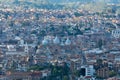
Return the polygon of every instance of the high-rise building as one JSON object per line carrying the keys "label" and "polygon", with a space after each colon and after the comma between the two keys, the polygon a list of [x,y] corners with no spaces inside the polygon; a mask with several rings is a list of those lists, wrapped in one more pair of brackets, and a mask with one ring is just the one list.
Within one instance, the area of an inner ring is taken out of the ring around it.
{"label": "high-rise building", "polygon": [[82,76],[93,76],[95,71],[93,67],[93,65],[87,65],[85,66],[81,66],[81,70],[80,71]]}

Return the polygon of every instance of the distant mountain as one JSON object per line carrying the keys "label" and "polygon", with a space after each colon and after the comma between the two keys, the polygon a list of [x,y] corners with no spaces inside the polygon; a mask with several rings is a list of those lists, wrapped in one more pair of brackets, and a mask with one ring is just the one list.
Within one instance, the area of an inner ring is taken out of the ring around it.
{"label": "distant mountain", "polygon": [[75,2],[90,2],[95,0],[0,0],[2,2],[10,2],[8,3],[13,2],[43,2],[56,3],[62,3]]}
{"label": "distant mountain", "polygon": [[93,3],[94,1],[94,3],[98,2],[109,3],[113,3],[117,4],[120,3],[120,0],[0,0],[1,4],[2,3],[8,4],[12,6],[16,5],[21,6],[33,7],[37,8],[50,9],[62,9],[67,7],[68,8],[77,8],[81,5],[77,3],[76,5],[76,2],[83,3]]}
{"label": "distant mountain", "polygon": [[10,2],[8,3],[15,2],[28,2],[37,3],[35,2],[41,3],[45,3],[43,2],[48,3],[54,3],[52,4],[57,3],[62,3],[75,2],[84,2],[82,3],[91,2],[99,2],[100,1],[112,3],[120,3],[120,0],[0,0],[2,2]]}

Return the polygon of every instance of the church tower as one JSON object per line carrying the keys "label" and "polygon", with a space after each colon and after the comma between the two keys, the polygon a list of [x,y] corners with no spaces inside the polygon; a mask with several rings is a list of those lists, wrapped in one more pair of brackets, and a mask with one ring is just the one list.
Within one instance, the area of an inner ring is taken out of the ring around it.
{"label": "church tower", "polygon": [[29,52],[28,44],[26,42],[24,50],[25,54],[28,54]]}

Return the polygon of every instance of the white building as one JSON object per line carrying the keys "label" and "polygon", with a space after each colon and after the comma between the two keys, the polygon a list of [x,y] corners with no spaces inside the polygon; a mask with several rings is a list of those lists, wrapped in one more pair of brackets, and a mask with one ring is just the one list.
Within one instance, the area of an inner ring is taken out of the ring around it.
{"label": "white building", "polygon": [[116,38],[120,38],[120,29],[115,29],[117,30],[112,30],[112,36]]}
{"label": "white building", "polygon": [[94,70],[93,65],[88,65],[90,66],[86,67],[86,76],[93,76],[94,72]]}
{"label": "white building", "polygon": [[120,62],[120,56],[116,56],[115,59],[115,61]]}
{"label": "white building", "polygon": [[23,50],[20,51],[16,49],[15,45],[7,45],[7,49],[9,50],[6,51],[6,55],[24,55],[22,56],[30,54],[29,53],[29,48],[27,42],[23,47],[22,45]]}
{"label": "white building", "polygon": [[83,69],[84,67],[85,71],[85,76],[91,76],[92,77],[93,76],[95,71],[93,67],[93,65],[87,65],[85,66],[81,66],[81,69]]}
{"label": "white building", "polygon": [[15,45],[7,45],[8,52],[9,51],[16,51]]}
{"label": "white building", "polygon": [[22,38],[19,42],[20,46],[24,46],[24,40]]}

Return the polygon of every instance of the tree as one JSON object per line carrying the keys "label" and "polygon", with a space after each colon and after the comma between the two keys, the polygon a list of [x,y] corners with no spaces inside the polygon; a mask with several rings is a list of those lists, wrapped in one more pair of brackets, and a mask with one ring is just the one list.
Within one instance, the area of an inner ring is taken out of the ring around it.
{"label": "tree", "polygon": [[73,14],[77,17],[84,16],[84,15],[85,14],[76,12]]}
{"label": "tree", "polygon": [[103,59],[98,59],[97,62],[97,64],[101,65],[103,61],[101,60]]}
{"label": "tree", "polygon": [[113,77],[117,75],[118,74],[114,71],[109,71],[109,77]]}
{"label": "tree", "polygon": [[77,70],[73,73],[78,77],[80,77],[81,73],[80,71],[82,70]]}
{"label": "tree", "polygon": [[35,70],[39,71],[44,69],[46,67],[43,66],[35,65],[33,66],[32,66],[28,69],[31,70]]}
{"label": "tree", "polygon": [[68,76],[64,76],[63,79],[64,80],[69,80]]}
{"label": "tree", "polygon": [[[69,68],[66,63],[62,66],[60,66],[56,65],[51,67],[51,80],[57,80],[58,77],[60,80],[61,80],[65,77],[63,76],[67,76],[68,78],[69,75],[69,70],[70,72]],[[66,77],[65,79],[66,80]],[[70,79],[67,79],[68,80]]]}

